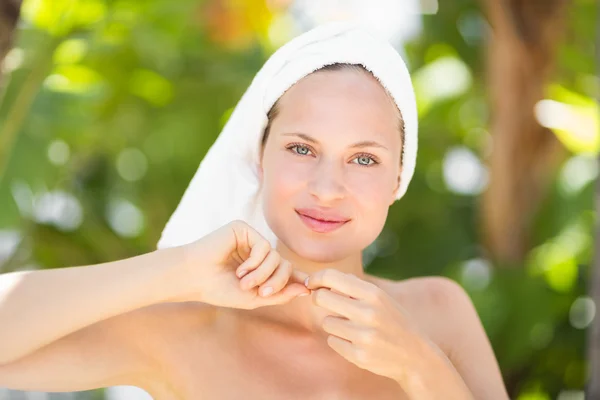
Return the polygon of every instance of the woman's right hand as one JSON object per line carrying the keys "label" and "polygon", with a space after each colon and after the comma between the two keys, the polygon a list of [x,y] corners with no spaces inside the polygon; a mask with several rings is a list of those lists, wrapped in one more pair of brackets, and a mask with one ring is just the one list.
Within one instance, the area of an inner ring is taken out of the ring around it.
{"label": "woman's right hand", "polygon": [[263,306],[285,303],[299,296],[311,293],[304,285],[304,280],[308,275],[294,269],[289,261],[283,259],[267,240],[254,229],[243,221],[233,221],[198,240],[180,248],[184,253],[182,267],[175,268],[175,296],[168,300],[173,301],[198,301],[217,306],[244,309],[251,309]]}

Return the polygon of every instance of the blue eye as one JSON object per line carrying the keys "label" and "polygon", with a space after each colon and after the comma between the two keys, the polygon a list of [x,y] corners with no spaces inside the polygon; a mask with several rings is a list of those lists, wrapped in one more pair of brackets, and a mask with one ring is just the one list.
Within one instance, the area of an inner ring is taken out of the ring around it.
{"label": "blue eye", "polygon": [[370,166],[378,163],[370,156],[368,155],[359,155],[359,156],[354,159],[353,158],[353,163],[365,166]]}
{"label": "blue eye", "polygon": [[[367,167],[373,166],[379,163],[373,155],[366,153],[357,154],[352,161],[352,163]],[[287,146],[286,149],[290,150],[295,154],[302,156],[314,156],[314,153],[309,146],[302,144],[298,143],[294,143]]]}
{"label": "blue eye", "polygon": [[307,146],[298,144],[294,144],[294,145],[288,147],[288,149],[290,149],[295,153],[299,155],[310,155],[308,154],[312,152],[311,151]]}

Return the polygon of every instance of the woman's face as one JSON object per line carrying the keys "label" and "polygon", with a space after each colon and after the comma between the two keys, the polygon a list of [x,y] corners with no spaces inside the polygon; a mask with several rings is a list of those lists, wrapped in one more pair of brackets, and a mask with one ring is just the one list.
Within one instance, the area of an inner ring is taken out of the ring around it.
{"label": "woman's face", "polygon": [[318,71],[300,80],[278,100],[278,114],[272,122],[269,135],[263,151],[261,170],[265,218],[270,227],[282,243],[299,256],[315,262],[332,262],[356,254],[375,240],[384,226],[389,206],[395,201],[395,192],[399,185],[401,144],[399,113],[394,103],[376,79],[367,72],[350,69],[335,71]]}

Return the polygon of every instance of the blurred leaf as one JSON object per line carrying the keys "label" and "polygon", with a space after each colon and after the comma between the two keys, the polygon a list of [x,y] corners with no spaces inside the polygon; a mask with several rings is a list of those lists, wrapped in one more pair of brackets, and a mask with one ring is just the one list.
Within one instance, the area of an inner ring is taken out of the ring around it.
{"label": "blurred leaf", "polygon": [[564,87],[554,84],[547,89],[551,100],[544,100],[538,104],[537,109],[538,118],[543,125],[552,129],[565,146],[574,153],[597,153],[600,149],[600,123],[598,104],[592,99],[570,91]]}
{"label": "blurred leaf", "polygon": [[45,31],[54,36],[63,36],[69,33],[74,29],[85,27],[101,20],[107,12],[103,1],[99,0],[24,0],[22,7],[22,19]]}

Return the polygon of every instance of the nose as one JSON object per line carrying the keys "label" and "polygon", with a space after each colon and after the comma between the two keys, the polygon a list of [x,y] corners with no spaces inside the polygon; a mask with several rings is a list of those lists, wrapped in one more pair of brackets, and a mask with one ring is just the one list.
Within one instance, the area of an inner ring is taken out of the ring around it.
{"label": "nose", "polygon": [[314,168],[311,179],[308,186],[309,193],[321,203],[327,204],[344,198],[346,194],[346,189],[344,181],[344,173],[343,166],[338,165],[336,162],[321,159],[316,168]]}

